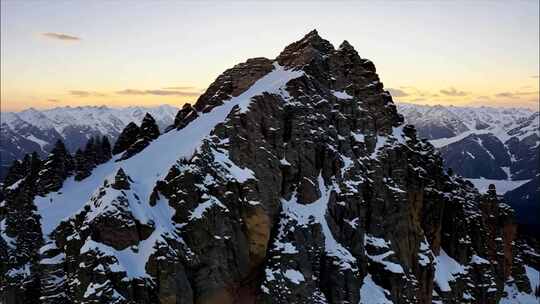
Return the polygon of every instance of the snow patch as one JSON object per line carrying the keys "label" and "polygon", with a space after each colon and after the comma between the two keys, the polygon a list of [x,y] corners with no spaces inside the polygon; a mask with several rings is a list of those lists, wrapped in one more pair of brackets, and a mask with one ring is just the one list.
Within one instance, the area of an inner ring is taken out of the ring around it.
{"label": "snow patch", "polygon": [[348,269],[355,270],[356,259],[352,254],[335,239],[330,229],[326,219],[326,214],[331,193],[334,189],[334,186],[328,188],[324,183],[324,180],[320,174],[318,180],[318,185],[321,192],[321,197],[313,203],[307,204],[301,204],[297,202],[296,194],[295,192],[289,201],[282,199],[283,212],[287,216],[295,220],[299,226],[307,226],[316,223],[321,225],[323,234],[325,238],[325,249],[327,254],[336,258],[339,262],[341,269]]}
{"label": "snow patch", "polygon": [[475,187],[482,193],[486,193],[490,184],[494,184],[496,188],[498,194],[504,194],[509,191],[513,190],[530,181],[530,179],[526,180],[518,180],[514,181],[508,180],[499,180],[480,178],[473,179],[467,178],[466,180],[472,182]]}
{"label": "snow patch", "polygon": [[362,285],[360,289],[360,300],[359,304],[392,304],[393,302],[388,299],[387,296],[390,296],[390,292],[375,283],[372,279],[371,274],[367,274],[363,281]]}
{"label": "snow patch", "polygon": [[352,99],[355,98],[344,91],[332,91],[332,94],[339,99]]}
{"label": "snow patch", "polygon": [[447,292],[451,291],[451,288],[449,282],[455,281],[459,274],[465,274],[465,267],[457,262],[452,258],[441,248],[439,255],[435,257],[435,282],[443,292]]}
{"label": "snow patch", "polygon": [[305,279],[302,273],[296,270],[292,269],[289,269],[285,271],[284,276],[290,281],[295,284],[300,284],[300,283],[305,281]]}

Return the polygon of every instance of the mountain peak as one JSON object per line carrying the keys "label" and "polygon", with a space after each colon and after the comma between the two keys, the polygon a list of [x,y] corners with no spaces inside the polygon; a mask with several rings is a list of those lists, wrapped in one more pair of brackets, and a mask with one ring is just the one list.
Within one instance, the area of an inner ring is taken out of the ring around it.
{"label": "mountain peak", "polygon": [[354,47],[346,40],[344,40],[339,47],[339,50],[354,50]]}
{"label": "mountain peak", "polygon": [[335,50],[334,46],[329,41],[324,39],[318,34],[317,30],[313,30],[300,39],[287,46],[280,54],[277,58],[278,62],[283,65],[297,66],[302,66],[308,63],[312,60],[329,54]]}
{"label": "mountain peak", "polygon": [[317,30],[318,29],[313,29],[313,30],[309,32],[309,33],[305,35],[303,39],[309,38],[311,37],[317,39],[322,39],[319,34]]}

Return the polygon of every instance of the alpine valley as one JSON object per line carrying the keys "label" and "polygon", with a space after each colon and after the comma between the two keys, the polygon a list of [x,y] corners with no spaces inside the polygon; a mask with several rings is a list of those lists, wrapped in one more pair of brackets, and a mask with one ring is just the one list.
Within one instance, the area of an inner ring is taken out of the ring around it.
{"label": "alpine valley", "polygon": [[[436,145],[419,138],[426,135],[404,120],[376,73],[375,64],[361,57],[346,40],[337,48],[313,31],[285,48],[275,59],[252,58],[223,72],[194,103],[179,110],[170,126],[161,129],[152,112],[133,123],[128,123],[111,144],[108,139],[97,136],[74,154],[63,141],[57,141],[47,157],[32,153],[11,165],[2,189],[5,197],[0,206],[0,302],[5,303],[357,303],[539,303],[539,283],[540,255],[518,235],[513,209],[503,202],[492,185],[484,194],[463,178],[465,167],[451,165],[455,174],[445,169]],[[527,169],[517,164],[522,158],[521,152],[511,152],[517,159],[502,163],[487,178],[531,179]],[[471,141],[485,147],[493,142],[477,134]],[[525,126],[516,133],[518,144],[528,140]],[[508,140],[500,140],[511,150],[513,131],[508,131]],[[461,135],[457,133],[433,136],[448,138]]]}

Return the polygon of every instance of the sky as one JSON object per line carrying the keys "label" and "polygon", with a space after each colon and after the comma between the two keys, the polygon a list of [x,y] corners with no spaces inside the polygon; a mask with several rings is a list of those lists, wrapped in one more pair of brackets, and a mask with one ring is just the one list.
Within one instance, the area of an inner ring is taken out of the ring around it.
{"label": "sky", "polygon": [[1,0],[1,111],[17,111],[31,107],[40,109],[61,106],[102,105],[113,106],[173,104],[177,106],[194,101],[218,75],[228,68],[253,57],[275,58],[284,47],[314,29],[337,47],[344,40],[348,40],[362,57],[374,61],[381,80],[397,101],[424,104],[527,107],[538,110],[539,98],[539,36],[539,1],[379,1],[373,2],[351,1],[242,1],[238,2],[218,1],[33,1]]}

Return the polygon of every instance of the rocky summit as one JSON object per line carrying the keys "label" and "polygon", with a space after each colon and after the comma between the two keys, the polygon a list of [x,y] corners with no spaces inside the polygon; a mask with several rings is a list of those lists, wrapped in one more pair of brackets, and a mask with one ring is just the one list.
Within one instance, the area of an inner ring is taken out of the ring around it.
{"label": "rocky summit", "polygon": [[4,187],[5,198],[0,207],[0,291],[2,303],[364,303],[538,303],[538,253],[517,239],[513,210],[500,200],[494,187],[482,195],[470,183],[445,171],[440,156],[429,142],[418,139],[414,125],[405,125],[389,93],[385,91],[372,61],[362,58],[346,40],[337,49],[313,31],[286,47],[275,59],[253,58],[222,73],[194,105],[185,105],[165,133],[159,134],[150,116],[145,119],[147,126],[128,125],[105,162],[94,162],[82,177],[75,177],[71,159],[62,148],[43,162],[37,155],[29,156]]}

